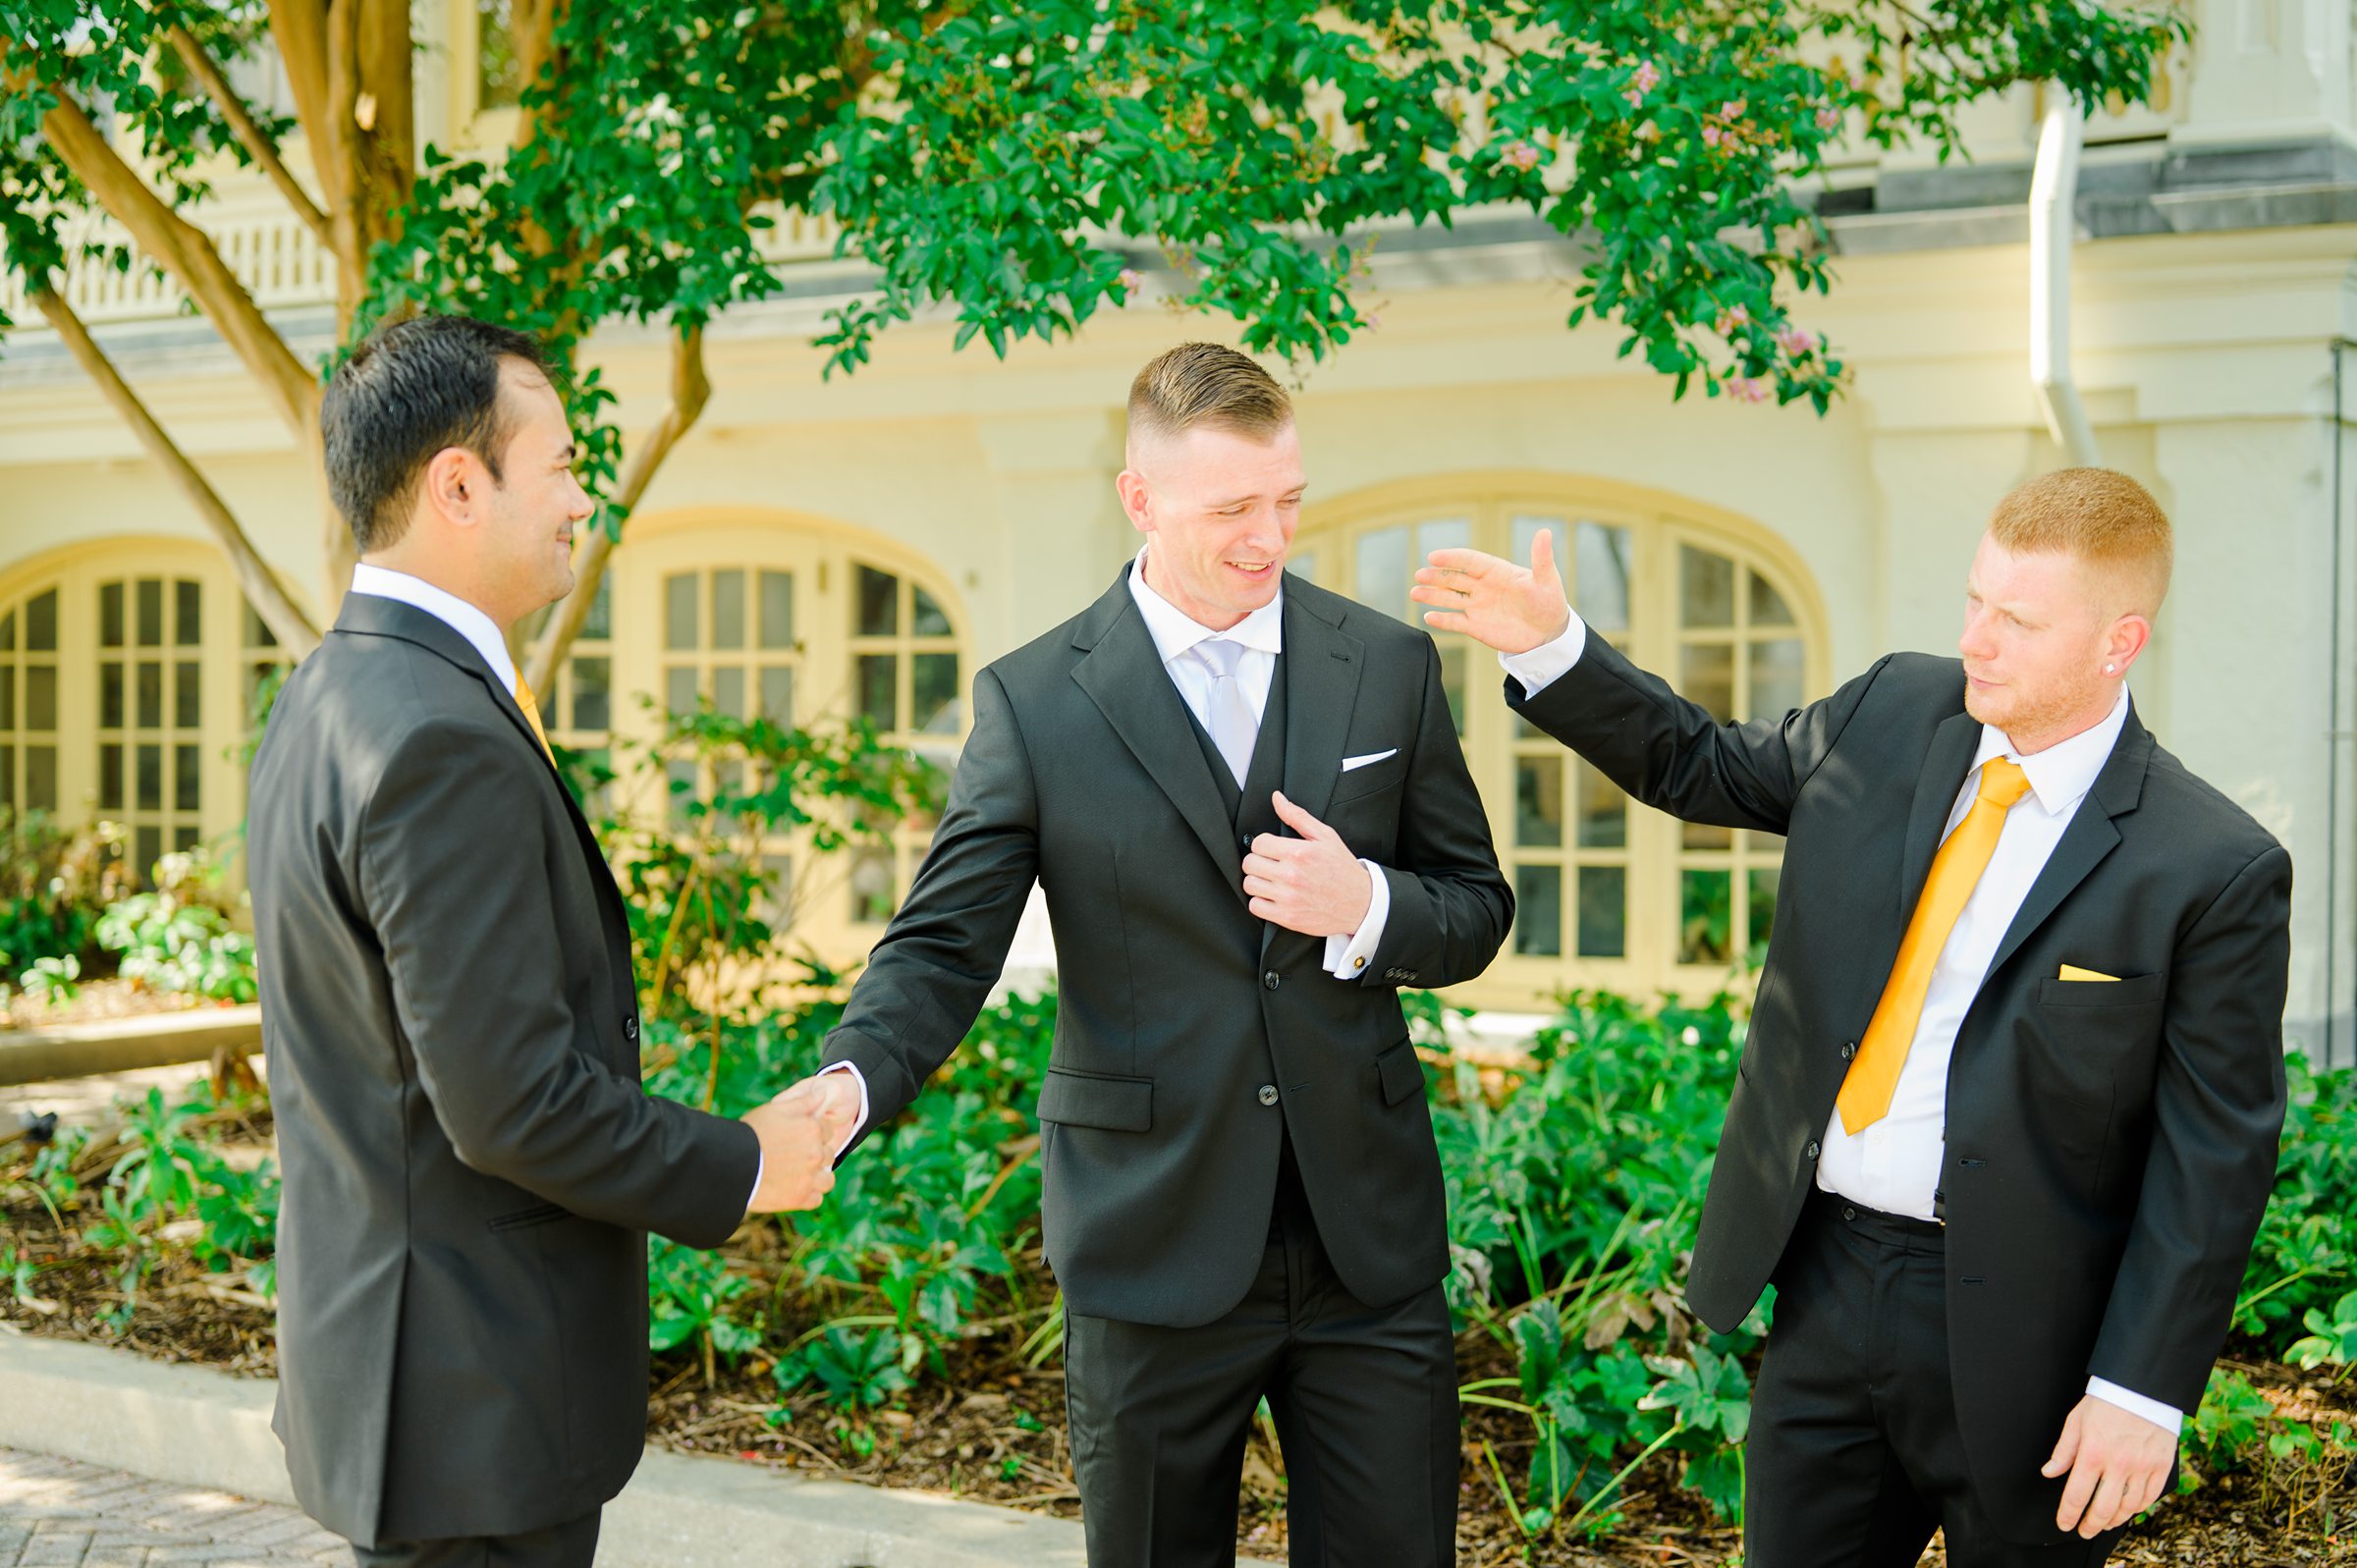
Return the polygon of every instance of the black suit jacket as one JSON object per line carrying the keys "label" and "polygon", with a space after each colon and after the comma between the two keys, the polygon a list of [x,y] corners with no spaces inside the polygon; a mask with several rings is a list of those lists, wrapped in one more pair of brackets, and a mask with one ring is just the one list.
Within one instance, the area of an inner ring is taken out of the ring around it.
{"label": "black suit jacket", "polygon": [[[869,1085],[872,1126],[898,1113],[962,1038],[995,980],[1035,877],[1043,886],[1059,959],[1059,1022],[1041,1106],[1045,1249],[1073,1312],[1171,1326],[1214,1322],[1243,1297],[1266,1245],[1283,1129],[1288,1127],[1320,1234],[1345,1286],[1370,1305],[1395,1302],[1444,1277],[1448,1265],[1443,1187],[1418,1066],[1396,995],[1400,985],[1443,986],[1477,975],[1502,943],[1512,908],[1452,724],[1433,644],[1423,632],[1291,576],[1284,584],[1285,793],[1386,871],[1392,906],[1379,948],[1361,980],[1326,974],[1323,942],[1254,920],[1244,909],[1239,836],[1129,589],[1125,573],[1087,613],[979,672],[973,723],[936,839],[827,1044],[828,1059],[854,1062]],[[1345,776],[1343,757],[1397,751]]]}
{"label": "black suit jacket", "polygon": [[356,1541],[526,1533],[584,1515],[622,1488],[643,1445],[648,1359],[644,1231],[717,1246],[742,1217],[760,1156],[750,1128],[644,1095],[638,1081],[636,1009],[623,906],[593,839],[509,695],[461,634],[421,609],[354,593],[329,636],[285,683],[252,767],[247,841],[266,1050],[285,1182],[278,1242],[281,1387],[277,1417],[298,1496],[315,1519]]}
{"label": "black suit jacket", "polygon": [[[1946,1221],[1948,1333],[1961,1436],[2000,1524],[2022,1541],[2052,1540],[2060,1484],[2037,1475],[2091,1374],[2188,1412],[2198,1406],[2274,1176],[2284,1105],[2281,1025],[2287,982],[2290,860],[2271,836],[2156,743],[2131,711],[2114,749],[2001,941],[1952,1050],[1941,1183]],[[1724,727],[1595,637],[1574,669],[1528,700],[1509,678],[1507,701],[1647,803],[1685,819],[1788,835],[1774,930],[1694,1254],[1688,1293],[1699,1316],[1723,1331],[1738,1324],[1769,1283],[1809,1188],[1837,1091],[1878,1000],[1980,736],[1956,660],[1892,654],[1828,698],[1778,721]],[[2118,977],[2117,983],[2061,981],[2064,963]]]}

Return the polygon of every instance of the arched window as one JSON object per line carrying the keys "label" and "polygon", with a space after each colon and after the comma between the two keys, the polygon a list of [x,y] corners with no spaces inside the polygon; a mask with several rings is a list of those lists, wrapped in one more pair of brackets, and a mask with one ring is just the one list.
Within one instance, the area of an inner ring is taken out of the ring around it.
{"label": "arched window", "polygon": [[244,814],[244,774],[240,751],[258,681],[281,663],[275,643],[241,598],[230,566],[210,547],[184,540],[112,540],[79,546],[21,564],[0,582],[0,804],[124,824],[132,868],[143,879],[159,856],[231,834]]}
{"label": "arched window", "polygon": [[[817,728],[864,717],[884,740],[952,766],[966,730],[965,682],[969,673],[955,596],[923,561],[888,539],[797,514],[737,509],[635,517],[612,560],[610,603],[592,616],[558,683],[555,738],[584,750],[609,745],[615,733],[651,739],[662,712],[688,711],[701,699],[723,715]],[[937,824],[927,818],[900,823],[888,842],[818,857],[804,833],[778,836],[759,846],[763,862],[776,876],[774,916],[791,916],[795,940],[839,962],[863,955],[896,910]],[[741,782],[734,764],[679,758],[666,765],[679,792],[704,795]]]}
{"label": "arched window", "polygon": [[[1756,523],[1668,495],[1551,474],[1469,475],[1383,487],[1312,509],[1296,540],[1291,569],[1419,626],[1421,610],[1406,598],[1414,570],[1433,549],[1463,545],[1526,561],[1534,534],[1550,529],[1571,598],[1592,630],[1724,719],[1778,715],[1826,689],[1826,637],[1814,591],[1797,557]],[[1763,955],[1773,913],[1782,841],[1771,835],[1683,825],[1632,805],[1609,780],[1505,707],[1495,656],[1456,634],[1438,636],[1448,696],[1518,906],[1515,927],[1498,961],[1467,998],[1492,1005],[1531,1005],[1570,986],[1599,986],[1643,995],[1660,988],[1706,992]]]}

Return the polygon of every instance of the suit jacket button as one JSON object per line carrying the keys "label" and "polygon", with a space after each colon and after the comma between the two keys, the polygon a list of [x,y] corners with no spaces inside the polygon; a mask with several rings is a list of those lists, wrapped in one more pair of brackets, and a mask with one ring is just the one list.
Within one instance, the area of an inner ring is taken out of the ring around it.
{"label": "suit jacket button", "polygon": [[1264,973],[1262,977],[1262,982],[1264,989],[1273,992],[1279,989],[1282,977],[1278,971],[1272,969]]}
{"label": "suit jacket button", "polygon": [[1264,1085],[1259,1088],[1257,1097],[1260,1104],[1267,1108],[1277,1105],[1280,1097],[1278,1089],[1273,1085]]}
{"label": "suit jacket button", "polygon": [[1819,1143],[1812,1141],[1807,1146],[1805,1152],[1805,1158],[1814,1162],[1819,1158],[1821,1150]]}
{"label": "suit jacket button", "polygon": [[1846,1042],[1841,1047],[1839,1053],[1840,1058],[1845,1061],[1852,1059],[1856,1054],[1857,1046],[1855,1042]]}
{"label": "suit jacket button", "polygon": [[639,1034],[639,1026],[638,1021],[634,1016],[626,1019],[624,1031],[627,1040],[634,1043],[637,1039]]}

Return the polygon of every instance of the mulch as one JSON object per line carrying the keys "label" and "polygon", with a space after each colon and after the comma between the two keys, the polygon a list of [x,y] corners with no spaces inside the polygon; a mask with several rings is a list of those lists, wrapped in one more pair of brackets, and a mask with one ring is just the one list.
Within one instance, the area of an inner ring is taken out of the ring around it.
{"label": "mulch", "polygon": [[[766,1357],[751,1355],[706,1381],[700,1356],[658,1357],[650,1397],[649,1439],[660,1446],[823,1477],[939,1492],[1067,1517],[1078,1515],[1064,1418],[1062,1378],[1053,1357],[1034,1367],[1023,1346],[1048,1295],[1037,1279],[1022,1294],[1034,1307],[984,1325],[886,1408],[848,1416],[809,1390],[780,1397]],[[0,1243],[43,1265],[31,1302],[18,1302],[0,1282],[0,1330],[109,1343],[154,1358],[263,1378],[274,1372],[273,1313],[238,1281],[200,1273],[180,1251],[168,1249],[119,1332],[104,1317],[124,1300],[111,1259],[73,1252],[71,1236],[20,1183],[0,1208]],[[1614,1535],[1589,1542],[1554,1530],[1526,1540],[1480,1455],[1485,1438],[1517,1485],[1530,1452],[1529,1427],[1509,1412],[1468,1406],[1458,1541],[1463,1568],[1529,1563],[1548,1568],[1625,1568],[1733,1564],[1740,1539],[1677,1487],[1672,1460],[1654,1460],[1631,1477]],[[2190,1495],[2169,1499],[2113,1552],[2114,1565],[2357,1566],[2357,1475],[2276,1462],[2210,1479]],[[1282,1561],[1285,1547],[1283,1464],[1270,1433],[1255,1430],[1248,1446],[1237,1533],[1245,1553]],[[2293,1415],[2335,1414],[2357,1426],[2357,1378],[2344,1384],[2256,1359],[2241,1370]],[[1511,1376],[1506,1351],[1477,1333],[1460,1341],[1460,1377]],[[775,1231],[754,1231],[750,1262],[756,1272],[774,1269]],[[1945,1561],[1936,1544],[1925,1564]]]}

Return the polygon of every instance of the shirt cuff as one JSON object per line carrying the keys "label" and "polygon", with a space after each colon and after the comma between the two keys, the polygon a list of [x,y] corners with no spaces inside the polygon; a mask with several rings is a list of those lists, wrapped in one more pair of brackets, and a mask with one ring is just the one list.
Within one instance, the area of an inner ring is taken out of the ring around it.
{"label": "shirt cuff", "polygon": [[1501,667],[1521,683],[1526,698],[1537,695],[1541,689],[1572,669],[1582,656],[1588,630],[1581,617],[1566,606],[1568,621],[1564,631],[1554,640],[1518,654],[1499,654]]}
{"label": "shirt cuff", "polygon": [[2181,1432],[2184,1412],[2134,1392],[2103,1379],[2090,1376],[2087,1387],[2088,1394],[2144,1419],[2175,1435]]}
{"label": "shirt cuff", "polygon": [[859,1091],[858,1114],[843,1139],[832,1154],[838,1160],[867,1125],[870,1115],[868,1089],[863,1076],[855,1065],[849,1061],[839,1061],[821,1069],[819,1076],[835,1073],[847,1073],[851,1076]]}
{"label": "shirt cuff", "polygon": [[1390,909],[1388,879],[1374,862],[1362,858],[1359,863],[1367,871],[1371,886],[1369,907],[1356,933],[1331,935],[1326,940],[1324,968],[1338,979],[1354,980],[1362,976],[1380,944]]}

